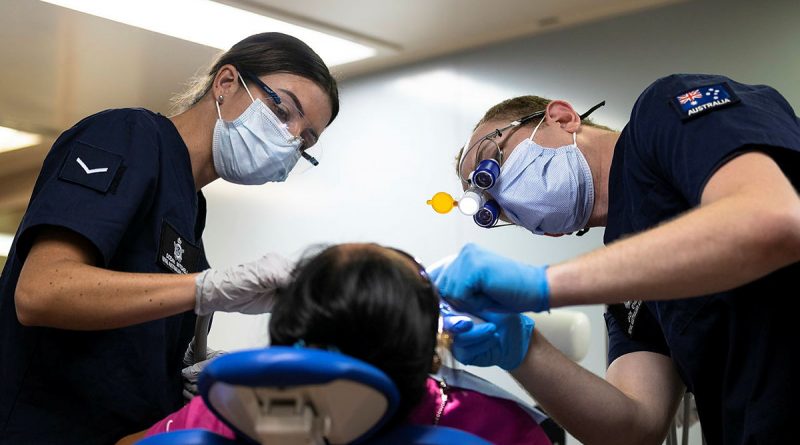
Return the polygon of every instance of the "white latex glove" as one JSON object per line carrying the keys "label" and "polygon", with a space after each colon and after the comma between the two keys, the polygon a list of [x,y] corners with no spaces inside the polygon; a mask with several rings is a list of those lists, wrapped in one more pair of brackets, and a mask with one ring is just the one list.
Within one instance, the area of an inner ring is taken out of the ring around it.
{"label": "white latex glove", "polygon": [[275,290],[288,282],[291,269],[291,265],[288,260],[277,254],[268,254],[257,260],[225,269],[208,269],[200,273],[196,278],[196,299],[195,312],[199,315],[208,315],[215,311],[232,312],[238,312],[248,314],[259,314],[269,312],[273,306]]}
{"label": "white latex glove", "polygon": [[181,372],[183,379],[183,396],[189,402],[194,396],[198,395],[198,390],[197,383],[200,375],[208,364],[214,359],[226,353],[226,351],[218,351],[207,348],[206,356],[206,360],[195,363],[193,347],[194,342],[190,342],[185,354],[183,361],[184,367]]}

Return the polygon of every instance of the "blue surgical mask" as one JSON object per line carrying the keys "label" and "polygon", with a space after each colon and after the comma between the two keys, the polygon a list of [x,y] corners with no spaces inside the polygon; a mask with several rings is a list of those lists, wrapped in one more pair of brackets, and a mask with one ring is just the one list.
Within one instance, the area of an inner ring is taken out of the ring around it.
{"label": "blue surgical mask", "polygon": [[284,181],[301,156],[302,139],[291,134],[285,124],[259,99],[254,100],[245,84],[245,89],[253,102],[235,121],[227,122],[222,119],[219,104],[216,103],[219,117],[214,128],[212,150],[214,166],[218,175],[226,181],[238,184],[252,185]]}
{"label": "blue surgical mask", "polygon": [[575,133],[573,133],[573,143],[559,148],[546,148],[534,142],[533,138],[541,122],[534,129],[530,138],[526,139],[515,148],[503,166],[497,182],[491,190],[491,194],[512,222],[536,234],[550,234],[570,233],[586,227],[593,208],[594,200],[594,192],[591,172],[587,162],[577,146]]}

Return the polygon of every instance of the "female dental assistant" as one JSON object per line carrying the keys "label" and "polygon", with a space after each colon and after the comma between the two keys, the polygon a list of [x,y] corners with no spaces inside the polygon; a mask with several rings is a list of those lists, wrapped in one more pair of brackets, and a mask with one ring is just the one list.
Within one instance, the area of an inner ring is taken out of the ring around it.
{"label": "female dental assistant", "polygon": [[[434,275],[441,293],[459,307],[479,311],[488,307],[510,311],[542,311],[557,306],[610,303],[606,319],[609,335],[609,365],[605,382],[558,354],[540,335],[520,335],[520,315],[507,313],[500,320],[464,333],[458,358],[487,366],[503,357],[515,376],[557,421],[584,443],[661,443],[684,388],[694,393],[704,437],[709,444],[794,443],[800,368],[792,354],[800,338],[796,326],[796,278],[800,268],[800,122],[788,102],[769,86],[743,84],[720,75],[682,74],[658,79],[641,94],[623,131],[615,132],[581,125],[581,118],[566,101],[544,101],[542,108],[529,106],[535,97],[511,99],[489,111],[472,136],[473,144],[490,137],[510,152],[495,185],[488,191],[511,221],[538,234],[571,232],[591,226],[605,226],[605,248],[547,268],[517,263],[474,245],[467,245],[450,265]],[[498,135],[491,130],[543,108],[543,121],[533,136],[524,127]]]}
{"label": "female dental assistant", "polygon": [[275,254],[225,270],[208,269],[201,237],[207,212],[201,188],[219,177],[241,185],[283,181],[300,157],[312,158],[303,152],[312,145],[338,112],[337,84],[318,55],[295,37],[268,32],[246,38],[224,53],[186,98],[185,110],[171,118],[143,109],[111,109],[86,118],[60,136],[46,158],[0,282],[0,444],[106,444],[144,428],[182,405],[181,363],[193,333],[196,316],[218,311],[261,313],[270,309],[272,290],[287,276],[288,264]]}

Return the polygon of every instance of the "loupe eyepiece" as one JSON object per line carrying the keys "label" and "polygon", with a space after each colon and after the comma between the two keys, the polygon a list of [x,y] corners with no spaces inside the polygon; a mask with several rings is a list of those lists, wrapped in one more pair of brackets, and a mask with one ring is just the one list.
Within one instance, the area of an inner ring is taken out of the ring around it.
{"label": "loupe eyepiece", "polygon": [[477,187],[485,190],[491,188],[495,183],[500,174],[500,165],[495,159],[487,159],[481,161],[473,173],[471,179],[473,184]]}
{"label": "loupe eyepiece", "polygon": [[490,200],[485,202],[481,208],[474,214],[473,219],[476,224],[482,227],[487,228],[493,227],[497,222],[499,218],[501,210],[499,204],[494,200]]}

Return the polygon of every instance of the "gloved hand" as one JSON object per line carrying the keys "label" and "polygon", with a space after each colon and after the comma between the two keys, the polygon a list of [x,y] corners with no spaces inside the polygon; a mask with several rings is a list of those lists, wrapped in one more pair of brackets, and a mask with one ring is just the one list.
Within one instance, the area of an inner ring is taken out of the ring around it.
{"label": "gloved hand", "polygon": [[248,314],[257,314],[269,312],[273,306],[275,290],[286,284],[289,278],[291,267],[289,261],[277,254],[268,254],[255,261],[220,270],[214,269],[208,269],[200,273],[196,278],[196,299],[195,312],[199,315],[207,315],[215,311],[232,312],[238,312]]}
{"label": "gloved hand", "polygon": [[487,322],[470,326],[466,323],[457,324],[449,331],[453,337],[452,353],[457,360],[464,364],[480,366],[491,366],[496,365],[508,371],[515,369],[520,365],[527,354],[531,336],[534,328],[534,321],[521,314],[484,311],[476,314]]}
{"label": "gloved hand", "polygon": [[444,269],[448,266],[455,260],[457,256],[455,253],[446,257],[440,259],[434,263],[426,267],[425,269],[431,281],[435,282],[438,277]]}
{"label": "gloved hand", "polygon": [[549,288],[545,274],[546,266],[534,266],[521,263],[498,255],[471,243],[464,246],[456,258],[449,264],[439,271],[435,271],[435,283],[441,295],[446,298],[456,309],[474,313],[488,309],[515,312],[533,311],[538,312],[549,310]]}
{"label": "gloved hand", "polygon": [[190,342],[184,356],[183,363],[185,366],[181,372],[183,379],[183,395],[187,402],[199,393],[197,385],[199,376],[208,364],[214,359],[226,353],[226,351],[218,351],[207,348],[206,359],[202,361],[195,363],[194,351],[193,348],[194,342]]}
{"label": "gloved hand", "polygon": [[474,325],[475,321],[481,322],[484,320],[476,319],[474,315],[456,311],[444,300],[440,300],[439,306],[439,310],[442,321],[442,329],[447,332],[452,333],[456,333],[469,331]]}

